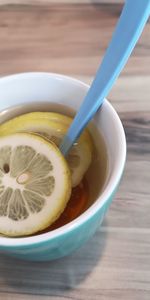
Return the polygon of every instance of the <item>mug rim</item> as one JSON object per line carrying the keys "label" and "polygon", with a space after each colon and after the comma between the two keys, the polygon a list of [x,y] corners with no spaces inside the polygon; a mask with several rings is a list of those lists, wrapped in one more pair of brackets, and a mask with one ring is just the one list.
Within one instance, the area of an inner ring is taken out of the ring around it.
{"label": "mug rim", "polygon": [[[116,171],[115,175],[109,180],[104,189],[96,200],[86,211],[69,223],[61,227],[56,229],[49,232],[38,235],[27,237],[18,237],[14,238],[1,236],[0,239],[0,247],[12,247],[10,248],[22,247],[35,246],[40,244],[63,236],[74,230],[78,227],[85,223],[95,215],[102,207],[108,200],[116,189],[122,175],[126,159],[126,140],[124,131],[122,123],[117,113],[111,104],[110,104],[106,98],[103,105],[107,106],[107,108],[111,113],[112,116],[117,124],[117,130],[119,133],[121,148],[122,149],[120,157],[120,162]],[[78,86],[83,87],[88,90],[90,86],[78,79],[68,76],[61,74],[45,72],[27,72],[23,73],[19,73],[6,76],[0,78],[0,85],[2,81],[5,82],[15,79],[15,80],[21,77],[36,77],[42,76],[60,79],[76,83]]]}

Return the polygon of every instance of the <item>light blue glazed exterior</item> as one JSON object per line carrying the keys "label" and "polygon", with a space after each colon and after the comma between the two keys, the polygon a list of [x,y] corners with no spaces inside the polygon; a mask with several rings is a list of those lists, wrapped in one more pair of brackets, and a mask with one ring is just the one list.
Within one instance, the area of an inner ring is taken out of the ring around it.
{"label": "light blue glazed exterior", "polygon": [[[34,237],[32,242],[32,238],[16,239],[8,239],[1,237],[0,240],[0,253],[4,253],[22,259],[34,261],[45,261],[57,259],[62,257],[68,255],[83,245],[95,232],[102,222],[105,214],[110,205],[116,191],[124,168],[126,148],[124,133],[121,123],[120,124],[121,132],[124,145],[120,156],[121,162],[118,166],[119,170],[110,187],[107,192],[107,183],[104,192],[104,195],[101,201],[97,200],[93,207],[89,208],[87,212],[60,230],[59,229],[50,234],[43,235],[43,237],[39,239]],[[1,92],[0,99],[0,110],[22,103],[40,101],[44,99],[46,101],[51,101],[51,97],[57,102],[60,96],[62,100],[61,103],[66,105],[65,93],[68,92],[68,98],[70,100],[72,88],[79,101],[70,105],[76,109],[80,106],[80,104],[88,89],[88,86],[81,82],[67,77],[55,74],[39,73],[29,73],[8,77],[7,77],[0,80],[0,88]],[[43,95],[40,95],[40,80],[43,80],[41,90],[47,89],[47,94]],[[50,90],[52,94],[49,99],[49,89],[54,89],[54,91]],[[31,78],[31,84],[26,85],[26,81],[30,81]],[[55,94],[58,89],[58,97],[55,98]],[[21,98],[21,93],[26,95]],[[70,89],[67,89],[67,85],[70,85]],[[63,85],[65,86],[63,91]],[[27,86],[29,87],[27,91]]]}
{"label": "light blue glazed exterior", "polygon": [[70,230],[62,235],[58,237],[49,239],[44,242],[35,244],[31,246],[21,246],[13,247],[11,250],[10,247],[0,247],[0,253],[2,253],[17,257],[20,259],[35,261],[45,261],[54,260],[66,256],[70,254],[74,251],[78,249],[93,236],[93,235],[102,222],[105,214],[113,198],[114,192],[109,198],[103,207],[98,211],[90,218],[79,226]]}

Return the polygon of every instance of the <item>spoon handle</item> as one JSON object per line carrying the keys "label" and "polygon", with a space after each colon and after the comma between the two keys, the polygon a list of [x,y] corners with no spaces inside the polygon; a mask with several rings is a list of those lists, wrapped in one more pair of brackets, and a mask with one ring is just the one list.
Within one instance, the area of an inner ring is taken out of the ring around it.
{"label": "spoon handle", "polygon": [[65,156],[73,144],[80,135],[82,131],[94,115],[103,102],[104,99],[110,90],[115,80],[119,75],[131,53],[139,37],[150,14],[150,0],[126,0],[123,10],[115,30],[113,34],[112,39],[106,52],[101,65],[98,70],[95,78],[84,100],[69,129],[60,147],[61,151]]}

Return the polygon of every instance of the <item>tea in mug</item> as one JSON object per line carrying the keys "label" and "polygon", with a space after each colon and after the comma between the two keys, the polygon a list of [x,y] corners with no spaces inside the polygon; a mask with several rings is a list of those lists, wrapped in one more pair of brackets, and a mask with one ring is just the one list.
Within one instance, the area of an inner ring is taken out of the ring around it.
{"label": "tea in mug", "polygon": [[[106,147],[102,136],[91,122],[88,130],[86,129],[79,140],[75,144],[64,160],[58,149],[62,139],[71,123],[74,112],[69,107],[51,103],[45,103],[41,102],[13,107],[0,113],[0,136],[1,140],[0,149],[1,158],[0,167],[0,232],[8,236],[23,236],[41,234],[58,228],[72,221],[84,212],[92,205],[103,188],[106,178],[108,163]],[[38,215],[40,219],[42,226],[38,227]],[[23,227],[23,232],[15,229],[19,227]],[[48,157],[53,157],[53,164],[51,161]],[[13,225],[8,224],[10,219]],[[9,226],[9,232],[6,231]],[[29,231],[33,227],[32,232]]]}

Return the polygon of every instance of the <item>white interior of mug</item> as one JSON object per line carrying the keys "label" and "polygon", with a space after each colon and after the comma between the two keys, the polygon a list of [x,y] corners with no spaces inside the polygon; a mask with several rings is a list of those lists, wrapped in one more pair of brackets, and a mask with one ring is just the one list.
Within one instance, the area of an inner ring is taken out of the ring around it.
{"label": "white interior of mug", "polygon": [[[76,110],[77,111],[86,94],[89,87],[85,84],[75,79],[57,74],[43,73],[25,73],[10,76],[0,79],[0,110],[4,110],[11,107],[11,106],[36,102],[49,101],[65,105]],[[50,232],[44,234],[31,237],[19,238],[13,238],[0,237],[0,245],[14,246],[21,245],[28,245],[41,242],[48,239],[56,237],[70,230],[84,222],[92,216],[109,198],[117,186],[118,183],[122,174],[126,155],[126,144],[124,132],[121,122],[116,112],[106,99],[103,105],[95,116],[93,121],[97,128],[100,129],[105,141],[109,160],[109,170],[105,186],[100,196],[90,208],[80,216],[69,224]]]}

